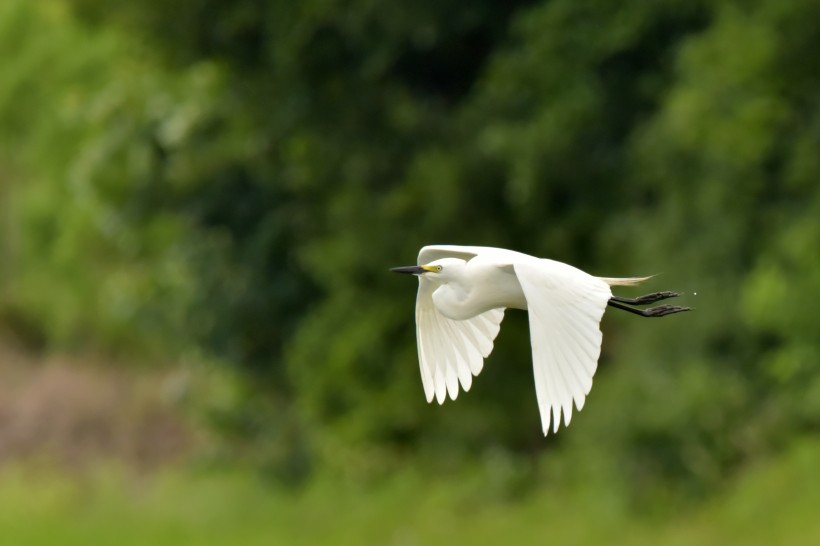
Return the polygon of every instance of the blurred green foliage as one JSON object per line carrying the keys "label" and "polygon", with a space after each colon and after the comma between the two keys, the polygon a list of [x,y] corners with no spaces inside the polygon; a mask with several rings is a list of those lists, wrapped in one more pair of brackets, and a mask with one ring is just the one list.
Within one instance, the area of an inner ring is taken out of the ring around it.
{"label": "blurred green foliage", "polygon": [[[242,378],[241,390],[211,416],[234,443],[281,475],[295,477],[319,463],[364,477],[389,471],[411,454],[426,457],[444,471],[469,458],[510,460],[519,473],[546,451],[553,461],[573,460],[571,474],[616,476],[630,492],[655,493],[672,483],[688,494],[711,488],[740,463],[779,449],[788,438],[820,427],[820,311],[820,153],[820,4],[811,0],[603,2],[599,0],[527,2],[245,1],[191,0],[183,3],[81,0],[11,1],[0,6],[0,47],[17,53],[0,70],[0,167],[4,213],[0,296],[7,327],[30,330],[47,347],[104,350],[127,356],[188,355],[229,365]],[[654,322],[610,313],[604,320],[604,352],[592,396],[570,431],[542,439],[533,395],[525,316],[510,312],[492,357],[470,393],[444,408],[425,405],[416,363],[413,323],[414,284],[387,274],[387,267],[413,263],[419,246],[432,243],[502,246],[568,262],[605,277],[662,273],[648,289],[683,289],[697,312]]]}
{"label": "blurred green foliage", "polygon": [[476,473],[470,480],[452,476],[431,482],[426,469],[404,469],[390,480],[375,487],[333,480],[316,480],[298,494],[249,480],[245,473],[203,474],[191,471],[137,478],[108,469],[76,481],[60,473],[33,473],[7,468],[0,474],[0,521],[6,541],[19,546],[52,546],[57,536],[62,546],[114,543],[124,545],[265,545],[458,544],[493,545],[506,542],[523,545],[543,545],[545,535],[559,544],[606,544],[616,536],[618,544],[637,546],[704,544],[793,545],[815,544],[820,538],[820,521],[815,515],[820,496],[815,468],[820,449],[817,440],[791,445],[780,457],[754,466],[703,506],[668,513],[638,514],[610,491],[588,481],[579,487],[545,487],[523,499],[498,499],[489,482]]}

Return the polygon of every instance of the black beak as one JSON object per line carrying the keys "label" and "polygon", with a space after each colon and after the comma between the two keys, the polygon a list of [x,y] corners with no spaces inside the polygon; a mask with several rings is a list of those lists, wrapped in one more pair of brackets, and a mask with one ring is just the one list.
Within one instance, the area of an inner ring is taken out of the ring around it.
{"label": "black beak", "polygon": [[409,274],[416,275],[421,275],[427,271],[420,266],[403,266],[399,267],[391,268],[390,271],[397,273]]}

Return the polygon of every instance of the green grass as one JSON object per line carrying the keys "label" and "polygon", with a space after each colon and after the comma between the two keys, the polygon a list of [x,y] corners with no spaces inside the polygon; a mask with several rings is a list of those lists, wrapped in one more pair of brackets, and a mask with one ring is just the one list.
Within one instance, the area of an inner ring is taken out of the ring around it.
{"label": "green grass", "polygon": [[795,446],[780,457],[748,470],[721,494],[701,505],[663,516],[636,516],[617,498],[602,491],[571,492],[545,489],[520,501],[498,501],[494,495],[481,495],[482,478],[429,483],[417,473],[395,477],[383,486],[366,488],[321,482],[300,493],[272,489],[243,474],[204,474],[183,470],[140,480],[104,470],[91,477],[77,478],[56,472],[19,468],[0,472],[0,534],[3,544],[19,546],[34,545],[237,545],[485,544],[595,544],[612,543],[636,545],[820,544],[820,468],[820,442],[808,441]]}

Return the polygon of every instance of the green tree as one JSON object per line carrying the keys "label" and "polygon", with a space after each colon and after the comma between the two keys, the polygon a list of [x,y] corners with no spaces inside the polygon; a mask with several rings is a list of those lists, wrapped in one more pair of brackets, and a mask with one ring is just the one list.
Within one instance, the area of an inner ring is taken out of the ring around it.
{"label": "green tree", "polygon": [[[215,418],[225,432],[285,475],[298,475],[315,460],[366,473],[385,469],[407,454],[427,453],[441,465],[506,452],[521,462],[544,451],[573,461],[577,472],[602,471],[644,491],[676,481],[694,493],[712,485],[738,464],[817,428],[817,311],[805,303],[820,293],[818,159],[818,7],[810,0],[705,3],[664,0],[619,5],[599,0],[496,3],[349,1],[280,2],[195,0],[176,4],[52,0],[50,10],[17,2],[1,13],[2,39],[15,44],[13,30],[50,22],[53,35],[25,31],[19,41],[30,58],[4,71],[0,85],[3,142],[26,153],[2,158],[31,179],[7,186],[18,231],[5,239],[15,256],[5,299],[37,319],[50,342],[171,351],[195,350],[232,367],[244,379],[241,393]],[[605,276],[662,273],[663,288],[684,289],[697,312],[657,322],[609,313],[604,320],[604,352],[592,397],[570,432],[542,439],[533,394],[526,316],[510,312],[493,355],[470,393],[444,408],[425,405],[417,370],[412,316],[414,285],[386,273],[388,267],[412,262],[419,246],[438,242],[503,246],[566,261]],[[59,53],[76,46],[68,61]]]}

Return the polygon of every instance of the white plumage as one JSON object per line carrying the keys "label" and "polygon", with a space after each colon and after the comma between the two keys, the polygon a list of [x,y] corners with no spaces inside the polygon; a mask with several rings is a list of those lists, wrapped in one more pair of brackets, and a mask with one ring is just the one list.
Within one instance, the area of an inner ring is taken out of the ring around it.
{"label": "white plumage", "polygon": [[484,360],[491,352],[507,307],[528,310],[529,318],[535,388],[544,434],[558,431],[562,415],[566,426],[570,423],[573,403],[578,410],[583,408],[586,395],[590,392],[600,353],[602,336],[599,324],[611,296],[610,285],[636,284],[644,278],[606,279],[595,277],[569,265],[508,250],[488,247],[437,245],[421,248],[417,266],[397,268],[393,271],[418,274],[419,284],[416,305],[417,344],[423,386],[428,402],[434,398],[441,404],[447,398],[456,399],[460,385],[466,392],[470,389],[473,377],[481,372]]}

